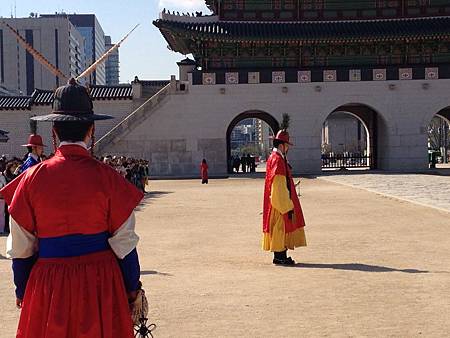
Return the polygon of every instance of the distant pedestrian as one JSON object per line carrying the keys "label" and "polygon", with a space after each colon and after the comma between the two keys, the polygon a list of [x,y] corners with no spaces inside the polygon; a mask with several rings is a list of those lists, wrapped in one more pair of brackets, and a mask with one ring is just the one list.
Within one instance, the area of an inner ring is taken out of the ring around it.
{"label": "distant pedestrian", "polygon": [[251,172],[251,166],[252,158],[250,154],[247,154],[246,158],[247,172]]}
{"label": "distant pedestrian", "polygon": [[[2,187],[6,185],[12,181],[16,178],[16,175],[14,174],[16,170],[20,163],[14,160],[10,160],[6,165],[6,169],[0,174],[0,186]],[[0,194],[0,198],[3,199],[3,203],[0,202],[0,204],[3,204],[4,224],[3,233],[7,234],[10,232],[9,225],[9,220],[10,216],[9,214],[8,207],[4,201],[3,197]],[[0,205],[0,216],[2,212]]]}
{"label": "distant pedestrian", "polygon": [[202,184],[208,184],[208,165],[206,159],[203,159],[201,164],[200,167],[202,182]]}
{"label": "distant pedestrian", "polygon": [[236,156],[233,161],[233,167],[237,174],[238,172],[239,174],[240,160],[238,156],[237,156]]}
{"label": "distant pedestrian", "polygon": [[247,158],[244,154],[241,158],[241,162],[242,172],[245,173],[246,173],[247,169]]}

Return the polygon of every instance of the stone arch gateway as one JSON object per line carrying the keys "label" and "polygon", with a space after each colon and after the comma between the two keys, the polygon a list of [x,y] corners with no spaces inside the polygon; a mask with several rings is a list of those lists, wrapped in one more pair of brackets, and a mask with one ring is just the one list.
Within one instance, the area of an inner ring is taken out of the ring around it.
{"label": "stone arch gateway", "polygon": [[229,125],[227,129],[226,136],[227,148],[227,152],[228,174],[233,172],[231,165],[231,135],[233,130],[238,124],[240,122],[246,119],[257,119],[261,120],[266,123],[272,130],[275,135],[279,129],[279,122],[271,115],[265,112],[256,110],[250,110],[240,114],[233,119]]}
{"label": "stone arch gateway", "polygon": [[[335,149],[328,149],[333,155],[329,157],[322,147],[322,166],[324,169],[335,168],[361,168],[378,169],[378,144],[379,146],[378,132],[379,128],[384,128],[385,124],[382,116],[375,109],[368,105],[360,103],[348,103],[335,108],[327,117],[326,121],[336,115],[347,116],[352,118],[359,122],[358,129],[361,127],[364,128],[365,139],[361,141],[365,149],[360,149],[361,153],[350,155],[346,155],[348,164],[347,166],[344,160],[339,160],[340,164],[335,166],[329,159],[336,160]],[[334,132],[334,136],[339,139],[340,134],[349,132],[346,128],[340,128],[340,130]],[[324,122],[324,129],[322,133],[322,145],[326,140],[324,138],[331,139],[330,135],[324,135],[327,127]],[[338,156],[344,156],[342,153]]]}

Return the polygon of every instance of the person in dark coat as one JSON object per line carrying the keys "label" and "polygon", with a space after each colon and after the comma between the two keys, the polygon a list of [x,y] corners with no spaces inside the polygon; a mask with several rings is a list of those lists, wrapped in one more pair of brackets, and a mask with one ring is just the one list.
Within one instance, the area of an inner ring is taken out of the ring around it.
{"label": "person in dark coat", "polygon": [[243,174],[244,173],[246,173],[247,169],[247,158],[244,154],[241,159],[241,165]]}

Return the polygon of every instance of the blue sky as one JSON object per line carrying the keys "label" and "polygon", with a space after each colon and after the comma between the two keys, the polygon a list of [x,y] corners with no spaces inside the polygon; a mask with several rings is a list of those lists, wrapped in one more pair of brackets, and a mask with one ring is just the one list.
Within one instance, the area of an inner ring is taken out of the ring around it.
{"label": "blue sky", "polygon": [[111,35],[114,42],[119,40],[139,22],[141,26],[125,41],[120,50],[120,82],[127,82],[132,80],[136,74],[142,79],[169,79],[172,74],[178,75],[176,62],[184,58],[182,54],[174,53],[167,49],[167,44],[157,28],[153,26],[152,21],[157,18],[161,9],[165,8],[178,11],[190,11],[201,10],[205,13],[209,12],[206,8],[203,0],[77,0],[73,1],[61,0],[0,0],[0,16],[9,17],[14,9],[15,3],[17,17],[28,17],[31,12],[42,14],[60,12],[84,14],[95,14],[107,35]]}

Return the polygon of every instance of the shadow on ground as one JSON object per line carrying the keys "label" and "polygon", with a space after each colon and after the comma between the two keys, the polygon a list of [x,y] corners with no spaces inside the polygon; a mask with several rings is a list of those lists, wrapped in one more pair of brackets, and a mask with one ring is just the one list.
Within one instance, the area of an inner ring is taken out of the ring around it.
{"label": "shadow on ground", "polygon": [[294,266],[298,268],[322,269],[326,269],[343,270],[350,271],[373,272],[398,272],[414,274],[426,273],[430,273],[430,271],[413,269],[399,269],[381,266],[361,264],[361,263],[332,264],[305,263],[299,263]]}
{"label": "shadow on ground", "polygon": [[140,272],[141,276],[148,275],[154,275],[169,276],[169,277],[174,275],[167,273],[166,273],[150,270],[145,270]]}
{"label": "shadow on ground", "polygon": [[146,192],[143,199],[136,209],[137,211],[141,211],[147,205],[151,203],[151,200],[163,197],[163,196],[174,193],[170,191],[149,191],[151,192]]}
{"label": "shadow on ground", "polygon": [[8,259],[4,256],[0,254],[0,260],[6,260]]}

